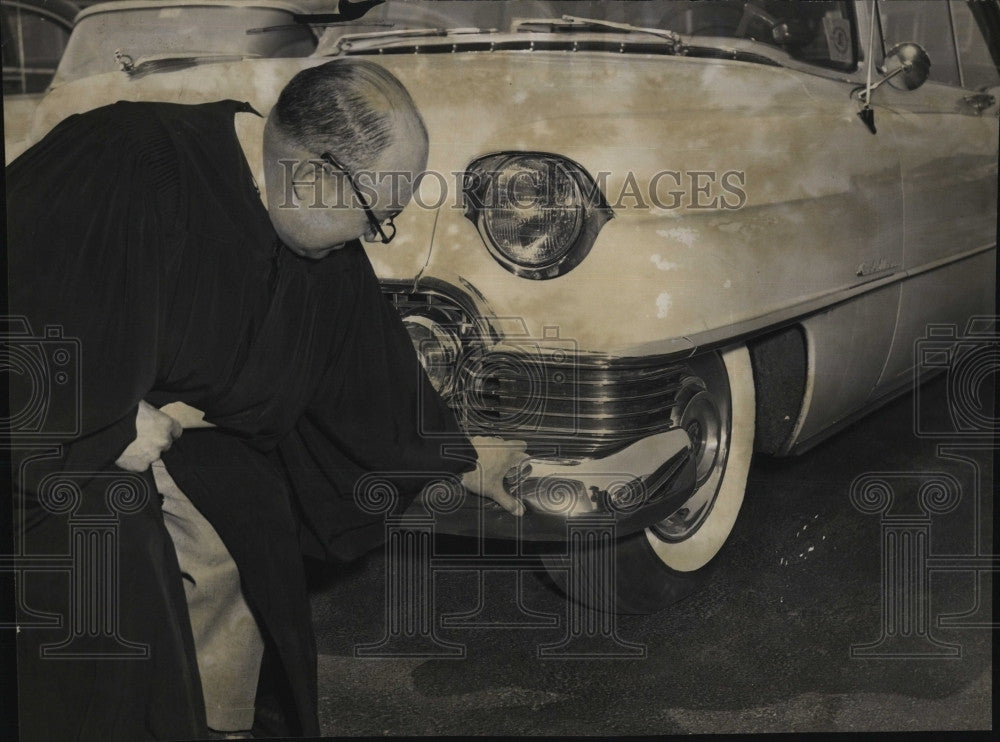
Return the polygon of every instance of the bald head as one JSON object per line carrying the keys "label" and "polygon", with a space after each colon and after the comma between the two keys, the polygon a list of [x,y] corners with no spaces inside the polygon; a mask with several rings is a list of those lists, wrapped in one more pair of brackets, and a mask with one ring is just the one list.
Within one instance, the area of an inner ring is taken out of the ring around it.
{"label": "bald head", "polygon": [[268,208],[272,223],[285,245],[302,256],[321,257],[349,241],[373,233],[371,220],[338,170],[319,161],[326,152],[356,181],[363,173],[369,188],[367,201],[376,222],[395,216],[412,197],[412,185],[426,166],[428,150],[427,129],[406,89],[389,71],[369,61],[349,58],[339,59],[300,71],[283,90],[270,113],[264,131],[263,152]]}
{"label": "bald head", "polygon": [[376,166],[387,148],[400,144],[398,137],[404,131],[408,137],[426,142],[426,128],[409,94],[400,82],[384,68],[366,60],[344,58],[300,71],[283,89],[271,115],[274,126],[300,149],[315,153],[330,151],[350,170],[370,169]]}

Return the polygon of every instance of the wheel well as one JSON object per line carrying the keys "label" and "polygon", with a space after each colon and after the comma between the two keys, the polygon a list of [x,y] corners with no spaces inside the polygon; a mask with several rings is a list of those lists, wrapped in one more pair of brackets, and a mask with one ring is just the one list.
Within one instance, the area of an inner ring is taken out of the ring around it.
{"label": "wheel well", "polygon": [[755,339],[747,343],[754,376],[756,407],[754,450],[766,454],[775,454],[781,451],[792,435],[803,403],[807,373],[807,354],[805,337],[801,326],[795,325]]}

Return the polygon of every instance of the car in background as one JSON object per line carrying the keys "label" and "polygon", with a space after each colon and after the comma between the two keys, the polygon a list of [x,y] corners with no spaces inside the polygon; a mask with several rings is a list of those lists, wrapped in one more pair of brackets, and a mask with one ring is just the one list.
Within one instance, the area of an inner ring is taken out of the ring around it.
{"label": "car in background", "polygon": [[19,152],[36,107],[51,81],[68,41],[78,7],[67,0],[3,0],[0,4],[3,65],[3,94],[5,150],[8,162],[12,151]]}
{"label": "car in background", "polygon": [[[555,581],[593,587],[581,600],[594,600],[613,565],[619,611],[652,612],[689,593],[708,577],[740,514],[752,455],[800,453],[909,388],[943,365],[923,362],[915,351],[931,329],[951,328],[954,348],[973,317],[992,313],[995,292],[1000,14],[997,0],[774,0],[524,1],[389,0],[348,21],[330,23],[311,58],[252,58],[227,46],[164,49],[108,35],[86,55],[107,68],[117,49],[132,61],[120,69],[55,85],[38,110],[32,136],[36,140],[67,115],[122,99],[196,103],[228,98],[248,101],[265,117],[288,80],[301,69],[343,56],[370,59],[394,73],[410,91],[430,134],[430,160],[415,201],[396,219],[398,238],[365,247],[387,295],[401,314],[431,380],[469,433],[526,441],[533,460],[508,483],[529,510],[520,521],[477,497],[443,504],[425,496],[413,506],[435,508],[438,530],[564,546],[573,523],[612,521],[617,538],[587,545],[594,558],[568,565],[557,549],[545,559]],[[960,384],[957,402],[975,408],[975,373]],[[189,60],[187,67],[141,63],[152,52]]]}
{"label": "car in background", "polygon": [[[211,61],[275,57],[308,57],[317,46],[317,33],[301,20],[309,10],[309,4],[266,0],[122,0],[90,4],[79,12],[65,0],[5,0],[4,9],[16,23],[4,27],[12,34],[23,32],[38,56],[30,65],[21,65],[21,75],[12,62],[8,84],[8,54],[12,57],[19,48],[16,37],[4,44],[5,135],[8,163],[20,152],[38,100],[47,89],[90,76],[120,70],[139,77],[153,69],[178,68]],[[27,92],[7,111],[7,86]],[[70,18],[60,25],[56,17]]]}
{"label": "car in background", "polygon": [[276,57],[306,57],[316,49],[317,38],[310,26],[296,20],[304,11],[304,6],[278,0],[120,0],[92,5],[81,12],[65,53],[53,79],[53,86],[93,75],[123,69],[134,75],[155,68],[188,66],[208,61]]}

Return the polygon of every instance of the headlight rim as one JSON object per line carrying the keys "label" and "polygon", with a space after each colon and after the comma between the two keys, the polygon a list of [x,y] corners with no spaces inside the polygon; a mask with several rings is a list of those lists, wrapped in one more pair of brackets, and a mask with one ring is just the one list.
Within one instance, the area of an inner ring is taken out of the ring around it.
{"label": "headlight rim", "polygon": [[[467,166],[463,186],[465,198],[465,215],[475,226],[485,247],[502,267],[519,277],[537,280],[546,280],[564,275],[581,263],[588,255],[600,230],[614,215],[598,185],[582,166],[570,158],[556,153],[536,151],[512,151],[508,150],[478,157]],[[484,223],[484,209],[480,208],[485,201],[489,180],[477,176],[486,171],[496,171],[500,165],[508,165],[515,160],[532,158],[552,161],[572,181],[580,197],[582,213],[580,224],[568,246],[557,258],[540,265],[527,265],[507,255],[494,241]]]}

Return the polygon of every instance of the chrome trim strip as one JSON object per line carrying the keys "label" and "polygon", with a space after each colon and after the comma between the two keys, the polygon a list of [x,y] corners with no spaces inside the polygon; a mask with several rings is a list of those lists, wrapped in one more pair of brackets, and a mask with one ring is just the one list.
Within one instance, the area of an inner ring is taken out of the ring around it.
{"label": "chrome trim strip", "polygon": [[[647,389],[655,383],[658,387],[652,391],[642,391],[639,384],[627,382],[617,384],[607,383],[596,385],[583,381],[571,380],[547,385],[548,400],[558,403],[572,401],[588,407],[612,402],[618,404],[640,403],[646,400],[660,398],[666,391],[679,391],[683,386],[680,381],[667,383],[664,379],[654,379],[651,383],[640,385]],[[492,382],[497,388],[481,388],[475,385],[467,389],[468,394],[477,396],[495,398],[499,401],[510,399],[522,400],[525,394],[530,394],[536,385],[529,381],[521,383],[513,379],[471,373],[467,371],[463,376],[463,380],[470,384]],[[582,390],[598,396],[582,396]]]}
{"label": "chrome trim strip", "polygon": [[419,302],[413,300],[414,296],[437,296],[445,303],[452,305],[465,314],[483,337],[497,343],[501,336],[491,322],[495,314],[485,298],[469,284],[465,283],[465,287],[460,287],[446,281],[430,277],[420,278],[420,285],[415,287],[412,281],[402,280],[379,280],[383,293],[392,296],[405,296],[404,302],[416,308],[420,306]]}
{"label": "chrome trim strip", "polygon": [[[904,381],[888,390],[877,398],[868,401],[861,407],[847,414],[835,422],[812,435],[808,438],[794,443],[778,454],[779,456],[798,455],[802,454],[883,406],[910,392],[916,385],[911,377],[907,377]],[[920,377],[918,384],[922,384],[942,371],[934,370]]]}
{"label": "chrome trim strip", "polygon": [[[637,374],[648,372],[646,376],[641,376],[628,380],[633,383],[639,383],[654,379],[667,373],[664,369],[664,363],[677,363],[679,359],[673,358],[668,354],[641,356],[628,356],[590,351],[575,351],[573,366],[591,371],[615,374],[615,378],[606,379],[607,383],[620,383],[617,375],[624,371]],[[483,353],[500,355],[512,352],[501,344],[483,348]],[[546,365],[553,368],[570,365],[563,362],[545,360]],[[550,355],[548,346],[540,346]],[[511,338],[509,342],[517,342],[518,338]],[[517,357],[523,357],[523,352],[517,352]],[[598,378],[594,383],[605,383]]]}
{"label": "chrome trim strip", "polygon": [[909,270],[905,272],[904,278],[912,277],[935,270],[971,257],[990,250],[996,249],[996,242],[988,245],[972,249],[954,256],[948,256]]}
{"label": "chrome trim strip", "polygon": [[[673,400],[668,404],[664,404],[657,407],[630,413],[617,411],[597,413],[573,412],[539,411],[535,413],[525,413],[524,417],[551,419],[588,420],[600,421],[619,420],[625,421],[629,418],[654,415],[672,409],[674,405]],[[506,412],[511,413],[519,413],[524,406],[518,406],[504,407],[498,406],[489,408],[491,411],[496,410],[499,416]],[[482,414],[482,409],[469,407],[478,414]],[[614,404],[613,400],[609,400],[608,404]],[[538,427],[530,425],[526,427]]]}
{"label": "chrome trim strip", "polygon": [[741,341],[752,335],[765,330],[776,329],[827,309],[864,294],[981,254],[996,249],[996,242],[934,261],[906,271],[900,271],[851,287],[822,293],[791,306],[734,324],[700,332],[683,338],[693,347],[682,357],[679,351],[668,349],[670,344],[678,343],[677,339],[650,342],[628,347],[621,351],[622,355],[632,357],[659,355],[665,359],[686,357],[695,353],[710,350]]}
{"label": "chrome trim strip", "polygon": [[[671,429],[670,413],[683,386],[684,360],[696,351],[705,351],[743,340],[752,334],[790,324],[862,295],[994,250],[995,242],[843,289],[821,293],[797,304],[734,325],[705,331],[690,336],[643,344],[622,355],[586,351],[573,354],[570,362],[549,360],[553,349],[540,345],[538,362],[546,369],[534,386],[500,369],[490,375],[488,361],[491,353],[524,356],[527,349],[518,349],[516,337],[497,339],[490,316],[481,314],[486,304],[443,280],[415,290],[408,282],[385,282],[386,293],[404,297],[396,306],[420,308],[421,296],[438,296],[442,303],[464,313],[475,327],[486,328],[486,346],[480,351],[486,362],[476,374],[475,364],[465,367],[464,391],[457,393],[452,403],[463,425],[474,431],[492,431],[503,435],[524,437],[532,447],[555,446],[569,456],[600,456],[638,439]],[[789,442],[795,441],[805,421],[812,389],[807,380],[806,398]],[[547,402],[535,410],[525,407],[534,389],[545,392]],[[550,382],[552,372],[570,369],[577,378],[561,383]],[[683,343],[688,347],[649,356],[643,352],[676,347]],[[474,385],[479,380],[490,380],[497,388],[476,389]],[[461,404],[477,396],[485,405]],[[584,409],[563,411],[567,404],[580,404]],[[637,411],[635,405],[662,400]],[[779,456],[801,444],[785,445]],[[569,392],[584,390],[590,393],[584,397]]]}

